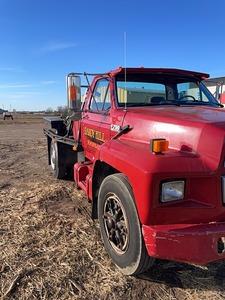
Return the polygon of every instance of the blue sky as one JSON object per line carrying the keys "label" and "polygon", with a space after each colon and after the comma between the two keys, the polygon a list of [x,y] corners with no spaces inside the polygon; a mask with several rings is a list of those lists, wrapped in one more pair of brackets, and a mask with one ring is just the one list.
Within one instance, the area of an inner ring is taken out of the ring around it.
{"label": "blue sky", "polygon": [[213,76],[225,76],[225,16],[225,1],[221,0],[153,0],[116,0],[112,1],[94,0],[72,0],[68,1],[58,0],[0,0],[0,107],[4,106],[7,110],[11,107],[20,110],[40,110],[66,104],[65,78],[66,74],[72,71],[104,72],[124,64],[124,31],[127,35],[127,66],[166,67],[175,67],[208,72]]}

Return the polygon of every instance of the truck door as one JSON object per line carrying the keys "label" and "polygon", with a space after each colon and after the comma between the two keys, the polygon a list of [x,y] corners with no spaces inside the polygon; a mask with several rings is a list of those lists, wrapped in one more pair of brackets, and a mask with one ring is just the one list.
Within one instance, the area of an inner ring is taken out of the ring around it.
{"label": "truck door", "polygon": [[110,87],[109,80],[106,78],[102,78],[97,80],[94,86],[93,94],[90,99],[87,99],[87,106],[85,106],[81,124],[81,134],[82,144],[84,149],[85,155],[91,161],[95,160],[96,153],[102,144],[110,138],[111,130],[110,132],[111,121],[110,110],[111,106]]}

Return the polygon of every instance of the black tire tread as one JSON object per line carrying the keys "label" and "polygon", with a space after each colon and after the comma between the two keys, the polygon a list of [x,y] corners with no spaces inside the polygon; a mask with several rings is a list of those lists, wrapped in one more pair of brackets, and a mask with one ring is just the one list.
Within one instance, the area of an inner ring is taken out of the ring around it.
{"label": "black tire tread", "polygon": [[[142,247],[141,260],[138,268],[134,274],[132,275],[137,275],[143,273],[149,269],[153,264],[154,263],[154,259],[148,255],[145,245],[144,241],[144,239],[142,245],[144,246]],[[122,173],[117,173],[112,175],[113,177],[113,175],[121,180],[127,187],[133,198],[134,200],[133,190],[127,177]],[[135,200],[134,202],[135,206],[136,206]],[[138,216],[138,211],[137,214]],[[139,215],[138,218],[139,220]],[[142,238],[143,240],[143,235]],[[139,221],[140,223],[140,220]]]}
{"label": "black tire tread", "polygon": [[127,270],[124,269],[119,267],[124,274],[138,275],[146,271],[153,265],[154,259],[148,255],[143,238],[141,230],[141,225],[137,210],[134,196],[132,187],[131,186],[127,177],[122,173],[116,173],[106,177],[103,181],[102,184],[104,184],[104,180],[109,180],[112,178],[120,184],[121,184],[121,181],[124,184],[131,196],[133,200],[133,203],[136,209],[137,218],[138,218],[140,226],[140,235],[141,233],[142,244],[140,256],[140,261],[138,266],[134,273],[132,270],[133,273],[130,273],[129,266],[128,266]]}

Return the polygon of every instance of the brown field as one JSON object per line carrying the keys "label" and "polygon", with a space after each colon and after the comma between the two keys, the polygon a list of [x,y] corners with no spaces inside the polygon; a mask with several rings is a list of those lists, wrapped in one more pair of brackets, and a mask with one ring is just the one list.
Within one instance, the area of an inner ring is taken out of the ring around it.
{"label": "brown field", "polygon": [[[97,299],[158,299],[162,300],[169,299],[225,299],[225,263],[216,263],[204,268],[165,261],[157,261],[150,271],[138,277],[124,277],[111,262],[104,250],[99,233],[98,222],[93,222],[90,217],[90,207],[82,191],[77,191],[73,182],[67,181],[57,181],[52,177],[50,169],[47,164],[46,142],[42,132],[43,123],[41,117],[35,116],[17,116],[14,121],[9,120],[3,121],[0,115],[0,299]],[[203,244],[202,251],[207,251]]]}

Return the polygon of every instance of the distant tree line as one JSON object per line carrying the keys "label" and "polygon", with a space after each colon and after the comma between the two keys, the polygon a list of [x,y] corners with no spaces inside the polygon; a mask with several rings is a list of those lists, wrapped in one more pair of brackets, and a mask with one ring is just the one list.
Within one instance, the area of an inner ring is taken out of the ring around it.
{"label": "distant tree line", "polygon": [[50,114],[54,114],[58,113],[56,114],[63,116],[61,117],[66,117],[68,114],[68,110],[67,106],[58,106],[56,110],[54,110],[50,107],[45,110],[46,113]]}

